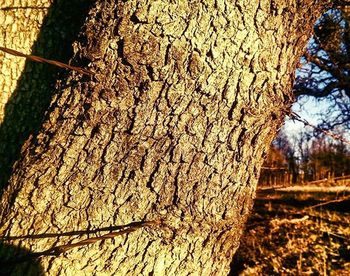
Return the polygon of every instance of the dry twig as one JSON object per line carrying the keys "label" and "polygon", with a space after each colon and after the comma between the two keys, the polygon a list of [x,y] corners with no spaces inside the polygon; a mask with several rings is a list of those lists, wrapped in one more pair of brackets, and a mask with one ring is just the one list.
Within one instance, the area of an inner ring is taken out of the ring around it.
{"label": "dry twig", "polygon": [[[88,245],[93,244],[99,241],[116,238],[115,237],[133,232],[141,228],[146,227],[152,227],[161,225],[162,222],[159,220],[154,220],[156,221],[135,222],[124,226],[119,228],[125,228],[118,231],[105,234],[101,236],[90,238],[85,239],[75,243],[71,243],[53,247],[41,252],[33,252],[26,255],[25,256],[15,257],[12,259],[0,262],[0,265],[8,265],[25,262],[37,258],[44,256],[58,256],[74,248]],[[6,240],[6,237],[2,237],[2,239]]]}
{"label": "dry twig", "polygon": [[311,127],[318,131],[319,131],[328,136],[336,140],[342,141],[344,143],[350,145],[350,141],[330,131],[317,127],[310,123],[306,120],[302,118],[297,114],[294,111],[287,115],[292,119],[300,122],[307,126]]}
{"label": "dry twig", "polygon": [[62,68],[73,70],[85,75],[91,76],[95,74],[94,73],[86,69],[79,67],[72,66],[58,61],[46,59],[38,56],[24,54],[18,51],[4,47],[0,47],[0,50],[6,53],[16,56],[23,57],[36,62],[45,63],[53,65]]}

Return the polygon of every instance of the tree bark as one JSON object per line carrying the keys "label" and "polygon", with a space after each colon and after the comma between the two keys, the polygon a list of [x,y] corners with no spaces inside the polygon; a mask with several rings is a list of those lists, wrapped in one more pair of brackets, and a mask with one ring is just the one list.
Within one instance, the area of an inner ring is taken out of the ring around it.
{"label": "tree bark", "polygon": [[[77,273],[117,275],[189,275],[224,275],[228,273],[232,257],[238,246],[243,227],[251,207],[263,158],[293,99],[291,89],[296,65],[311,32],[313,23],[327,3],[309,0],[299,1],[269,1],[265,0],[245,1],[98,1],[91,10],[78,41],[74,46],[75,52],[74,61],[95,72],[93,78],[74,72],[60,82],[39,134],[27,141],[22,150],[22,157],[16,164],[8,187],[1,200],[1,232],[5,243],[34,252],[42,252],[54,247],[106,234],[98,229],[132,223],[143,227],[130,227],[135,231],[88,245],[74,248],[56,256],[40,256],[41,270],[49,275],[73,275]],[[28,269],[29,264],[23,264],[15,270]]]}
{"label": "tree bark", "polygon": [[[40,31],[42,24],[51,4],[49,0],[33,1],[29,8],[25,8],[25,6],[20,6],[14,1],[4,0],[0,0],[0,46],[9,48],[16,49],[25,53],[29,53]],[[25,66],[25,60],[20,58],[8,55],[0,51],[0,68],[1,72],[0,85],[1,89],[0,98],[0,123],[2,123],[5,111],[5,106],[12,93],[15,91],[17,82],[21,75]]]}
{"label": "tree bark", "polygon": [[[1,190],[6,185],[11,174],[12,165],[19,157],[21,147],[30,135],[35,135],[41,127],[44,114],[50,103],[58,75],[63,73],[60,68],[40,63],[28,61],[20,57],[10,55],[0,51],[0,163],[0,186]],[[16,50],[26,54],[34,54],[49,59],[58,60],[67,63],[72,56],[72,43],[76,39],[80,29],[87,15],[92,0],[72,0],[68,1],[56,0],[40,0],[18,1],[0,0],[0,46]]]}

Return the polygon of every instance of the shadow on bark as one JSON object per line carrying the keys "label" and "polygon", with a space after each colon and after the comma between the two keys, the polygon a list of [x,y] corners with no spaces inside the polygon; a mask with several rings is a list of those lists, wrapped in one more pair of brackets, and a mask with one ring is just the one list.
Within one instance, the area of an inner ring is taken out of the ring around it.
{"label": "shadow on bark", "polygon": [[5,244],[0,242],[0,276],[5,276],[26,275],[31,276],[44,275],[44,271],[38,259],[32,258],[28,258],[31,252],[25,249]]}
{"label": "shadow on bark", "polygon": [[[63,70],[50,65],[27,61],[23,73],[18,81],[16,89],[9,100],[5,108],[4,122],[0,126],[0,195],[6,186],[12,171],[13,165],[20,155],[21,148],[30,135],[36,135],[42,123],[45,112],[49,105],[53,95],[55,83],[59,76],[65,73]],[[68,1],[64,0],[55,0],[51,6],[47,16],[44,21],[39,35],[32,48],[32,54],[60,61],[67,63],[72,56],[72,43],[77,37],[80,29],[87,15],[92,0],[72,0]],[[26,7],[15,7],[21,9]]]}

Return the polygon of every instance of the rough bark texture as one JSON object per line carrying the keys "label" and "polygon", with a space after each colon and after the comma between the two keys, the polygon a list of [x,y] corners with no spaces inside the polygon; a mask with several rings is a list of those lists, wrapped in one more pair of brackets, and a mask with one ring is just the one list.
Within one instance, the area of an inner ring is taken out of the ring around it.
{"label": "rough bark texture", "polygon": [[[18,159],[21,147],[30,135],[35,135],[42,124],[43,116],[50,103],[58,73],[64,71],[53,66],[29,61],[25,63],[25,59],[0,52],[0,188],[4,187],[10,175],[13,163]],[[76,39],[82,23],[86,18],[90,0],[83,1],[79,0],[28,0],[16,1],[0,0],[0,46],[17,50],[27,54],[38,55],[50,59],[54,59],[66,62],[72,57],[72,41]]]}
{"label": "rough bark texture", "polygon": [[[26,123],[34,116],[24,116],[34,112],[24,112],[23,116],[16,116],[16,112],[23,110],[15,99],[17,94],[16,89],[20,79],[25,80],[37,77],[34,77],[38,70],[28,72],[28,65],[25,71],[26,64],[25,59],[12,56],[0,51],[0,187],[3,188],[10,174],[10,170],[13,163],[18,156],[20,145],[24,143],[18,143],[18,138],[24,131]],[[0,46],[15,49],[24,53],[29,54],[34,43],[37,39],[46,14],[47,15],[51,2],[47,0],[39,0],[23,3],[19,3],[18,1],[0,0]],[[27,86],[20,88],[26,99],[32,90],[34,95],[36,89],[27,80]],[[36,86],[44,85],[37,78]],[[24,133],[23,141],[29,137]],[[28,101],[25,102],[24,106],[28,106]],[[22,120],[15,119],[22,117]],[[17,118],[11,120],[10,117]]]}
{"label": "rough bark texture", "polygon": [[[173,275],[225,275],[238,244],[245,220],[250,210],[263,157],[292,101],[291,87],[295,67],[310,34],[313,23],[323,7],[318,1],[208,1],[135,1],[98,1],[90,12],[79,41],[74,45],[76,61],[96,72],[95,77],[91,78],[73,72],[59,84],[45,121],[39,134],[27,142],[1,201],[2,218],[0,232],[7,237],[28,235],[32,237],[13,239],[7,243],[34,252],[44,251],[54,246],[78,241],[94,234],[72,236],[63,234],[79,230],[91,230],[133,222],[161,220],[161,224],[145,227],[116,238],[73,249],[57,257],[43,256],[40,260],[43,271],[50,275],[73,275],[77,273],[116,275]],[[43,233],[57,233],[55,237],[32,238]]]}
{"label": "rough bark texture", "polygon": [[[39,33],[45,16],[46,16],[52,1],[48,0],[44,0],[30,1],[26,3],[14,3],[17,1],[0,0],[0,46],[16,49],[25,53],[29,53]],[[5,110],[5,106],[13,92],[15,91],[17,82],[21,75],[25,66],[25,59],[7,55],[0,51],[0,69],[1,73],[0,82],[0,123],[4,122],[3,121]]]}

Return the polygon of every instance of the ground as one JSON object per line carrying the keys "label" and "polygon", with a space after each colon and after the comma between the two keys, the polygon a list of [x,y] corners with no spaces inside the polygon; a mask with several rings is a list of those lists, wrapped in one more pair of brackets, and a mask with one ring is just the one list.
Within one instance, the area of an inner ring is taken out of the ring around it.
{"label": "ground", "polygon": [[[236,254],[232,267],[233,267],[232,275],[350,275],[350,187],[328,187],[308,187],[304,189],[300,187],[274,190],[259,190],[255,203],[254,209],[241,242],[240,248]],[[328,201],[336,201],[331,203]]]}

